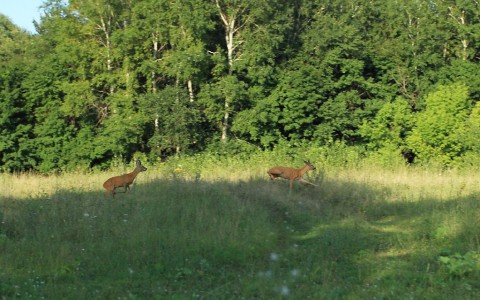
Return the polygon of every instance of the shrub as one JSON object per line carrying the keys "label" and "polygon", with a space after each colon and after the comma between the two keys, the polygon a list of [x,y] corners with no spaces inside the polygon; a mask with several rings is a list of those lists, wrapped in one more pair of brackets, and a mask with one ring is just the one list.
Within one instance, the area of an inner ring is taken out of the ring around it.
{"label": "shrub", "polygon": [[440,256],[439,260],[447,269],[450,275],[457,277],[462,277],[467,275],[473,272],[480,270],[480,253],[473,251],[468,251],[465,255],[461,255],[457,253],[451,256]]}
{"label": "shrub", "polygon": [[462,136],[465,129],[465,124],[471,109],[471,102],[469,99],[468,88],[463,84],[457,83],[447,86],[440,86],[437,91],[428,95],[426,99],[426,109],[422,112],[417,113],[416,125],[411,134],[407,139],[407,143],[410,149],[412,149],[420,160],[424,162],[428,162],[437,161],[444,165],[449,165],[452,161],[452,159],[460,155],[464,149],[462,141]]}

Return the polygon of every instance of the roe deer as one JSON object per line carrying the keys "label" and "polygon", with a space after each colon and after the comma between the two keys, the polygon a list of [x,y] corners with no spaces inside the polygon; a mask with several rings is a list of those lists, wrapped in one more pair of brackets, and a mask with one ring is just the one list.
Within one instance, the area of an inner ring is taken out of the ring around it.
{"label": "roe deer", "polygon": [[105,196],[109,193],[111,193],[113,198],[115,195],[115,189],[119,187],[123,187],[125,188],[124,193],[125,193],[130,190],[130,185],[132,184],[136,177],[139,173],[147,170],[147,168],[142,165],[139,159],[136,162],[136,167],[133,172],[126,174],[109,178],[102,186],[106,189]]}
{"label": "roe deer", "polygon": [[299,169],[295,169],[287,167],[279,166],[274,167],[267,171],[272,181],[276,178],[282,178],[286,179],[290,181],[290,190],[292,190],[293,185],[293,181],[297,180],[314,186],[318,186],[304,179],[303,180],[303,176],[307,171],[312,170],[316,170],[316,167],[308,161],[304,161],[305,165],[304,167]]}

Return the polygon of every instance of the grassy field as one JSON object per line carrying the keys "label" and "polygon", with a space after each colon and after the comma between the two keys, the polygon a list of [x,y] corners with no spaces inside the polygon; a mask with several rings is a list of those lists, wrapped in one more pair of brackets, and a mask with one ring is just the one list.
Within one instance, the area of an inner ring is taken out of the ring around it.
{"label": "grassy field", "polygon": [[[295,183],[291,194],[286,181],[269,181],[265,171],[272,162],[245,162],[226,160],[201,164],[191,161],[175,161],[152,167],[139,175],[130,194],[118,194],[115,199],[103,198],[102,183],[110,176],[130,171],[133,167],[105,173],[42,176],[30,174],[0,175],[0,294],[2,299],[355,299],[480,299],[480,177],[472,172],[433,172],[418,168],[399,167],[392,170],[369,167],[336,168],[319,165],[317,170],[306,177],[320,185],[319,189]],[[292,165],[302,165],[300,159]]]}

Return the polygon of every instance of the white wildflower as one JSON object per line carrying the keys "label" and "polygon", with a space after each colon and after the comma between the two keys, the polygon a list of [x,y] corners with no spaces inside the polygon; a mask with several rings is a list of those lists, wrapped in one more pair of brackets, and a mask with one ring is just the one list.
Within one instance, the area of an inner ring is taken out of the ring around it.
{"label": "white wildflower", "polygon": [[279,255],[277,253],[273,252],[270,254],[270,259],[273,261],[277,261],[279,259]]}
{"label": "white wildflower", "polygon": [[289,290],[288,286],[285,286],[285,285],[281,287],[280,290],[280,294],[283,296],[288,296],[290,292],[290,288]]}
{"label": "white wildflower", "polygon": [[299,276],[300,272],[298,269],[294,269],[290,271],[291,276],[294,277],[294,278]]}

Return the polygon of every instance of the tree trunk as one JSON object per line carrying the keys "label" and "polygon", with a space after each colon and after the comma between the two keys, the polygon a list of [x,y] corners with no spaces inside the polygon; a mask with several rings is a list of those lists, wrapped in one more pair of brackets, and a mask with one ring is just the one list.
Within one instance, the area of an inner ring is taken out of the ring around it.
{"label": "tree trunk", "polygon": [[[221,6],[217,0],[216,3],[219,10],[220,16],[225,28],[225,39],[227,47],[228,71],[228,75],[233,75],[234,59],[234,52],[235,48],[234,39],[236,18],[237,18],[236,14],[231,15],[227,15],[225,11],[222,10]],[[221,141],[226,142],[228,138],[228,134],[230,113],[230,103],[235,100],[227,96],[226,96],[224,101],[224,115],[223,119],[221,133]]]}
{"label": "tree trunk", "polygon": [[[108,73],[111,73],[113,69],[111,55],[111,44],[110,40],[111,22],[110,18],[109,18],[105,21],[106,20],[102,17],[100,18],[101,26],[101,30],[103,31],[105,38],[105,43],[104,45],[106,49],[107,53],[107,69]],[[112,83],[109,88],[109,92],[111,95],[114,94],[114,87]]]}
{"label": "tree trunk", "polygon": [[[156,39],[155,35],[153,35],[153,42],[152,40],[153,48],[153,60],[156,62],[158,58],[158,54],[159,50],[158,44],[159,44],[157,40]],[[156,72],[154,71],[152,71],[151,76],[152,93],[156,93],[157,92],[156,77]]]}
{"label": "tree trunk", "polygon": [[230,104],[228,98],[226,98],[225,101],[224,106],[225,112],[223,121],[222,126],[222,131],[221,140],[222,142],[226,142],[228,138],[229,116],[229,106]]}
{"label": "tree trunk", "polygon": [[187,82],[187,85],[189,94],[190,102],[194,102],[195,98],[194,100],[194,94],[192,81],[190,78]]}

